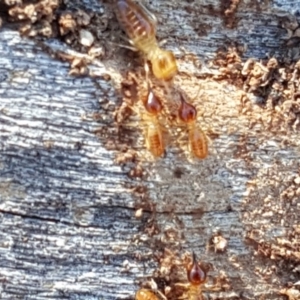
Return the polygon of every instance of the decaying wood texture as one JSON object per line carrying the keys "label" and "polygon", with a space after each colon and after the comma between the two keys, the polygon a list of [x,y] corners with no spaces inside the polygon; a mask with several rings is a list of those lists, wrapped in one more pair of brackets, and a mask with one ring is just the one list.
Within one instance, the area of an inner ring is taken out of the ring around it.
{"label": "decaying wood texture", "polygon": [[[115,158],[135,150],[140,154],[145,152],[141,125],[135,117],[126,130],[118,128],[112,113],[121,103],[120,83],[127,70],[141,70],[142,62],[138,55],[109,44],[121,32],[112,11],[111,2],[91,1],[67,1],[56,14],[79,9],[106,20],[108,25],[97,35],[100,45],[105,46],[106,53],[89,63],[90,75],[75,77],[69,75],[70,64],[62,61],[54,53],[73,50],[57,38],[47,39],[20,37],[15,25],[9,23],[4,12],[0,34],[0,217],[0,287],[1,299],[134,299],[135,291],[153,277],[161,291],[167,294],[167,299],[174,299],[175,280],[186,281],[184,267],[171,265],[184,254],[193,251],[205,262],[210,264],[209,283],[218,283],[220,288],[204,292],[206,298],[214,299],[299,299],[300,259],[300,180],[299,97],[299,76],[295,64],[299,58],[297,27],[299,20],[299,1],[240,1],[235,9],[234,1],[174,1],[153,0],[149,5],[158,17],[158,38],[167,42],[162,46],[175,52],[180,71],[174,83],[193,98],[201,87],[200,97],[194,103],[199,111],[199,123],[211,139],[209,158],[202,161],[188,161],[186,153],[173,139],[167,149],[166,157],[153,162],[144,157],[139,165],[145,174],[141,179],[127,175],[136,169],[136,161],[119,165]],[[272,103],[269,95],[276,90],[273,84],[259,94],[244,89],[236,83],[243,78],[241,69],[248,58],[267,60],[274,57],[284,66],[294,66],[294,79],[285,82],[286,100]],[[236,61],[231,66],[218,64],[215,58],[220,50],[234,58],[234,48],[239,50],[241,62]],[[218,249],[218,237],[223,237],[227,242],[225,249]],[[140,218],[135,215],[140,207],[144,210]],[[115,142],[122,145],[113,150]]]}

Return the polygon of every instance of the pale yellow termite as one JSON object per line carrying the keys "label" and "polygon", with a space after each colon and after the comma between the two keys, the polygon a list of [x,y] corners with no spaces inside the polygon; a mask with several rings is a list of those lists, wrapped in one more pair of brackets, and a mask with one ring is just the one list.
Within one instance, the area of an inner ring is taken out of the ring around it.
{"label": "pale yellow termite", "polygon": [[133,46],[137,49],[142,52],[146,59],[150,61],[152,65],[152,70],[154,75],[157,79],[168,80],[172,79],[176,74],[178,69],[175,57],[173,52],[161,49],[158,44],[156,37],[156,27],[157,25],[153,17],[142,5],[138,4],[131,0],[122,0],[118,1],[115,1],[116,13],[117,18],[121,26],[128,36]]}

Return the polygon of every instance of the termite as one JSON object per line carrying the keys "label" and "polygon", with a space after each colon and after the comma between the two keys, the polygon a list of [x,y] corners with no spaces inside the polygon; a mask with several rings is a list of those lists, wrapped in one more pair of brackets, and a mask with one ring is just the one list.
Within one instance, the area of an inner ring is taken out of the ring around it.
{"label": "termite", "polygon": [[162,156],[164,154],[165,150],[162,131],[161,126],[159,122],[158,117],[161,112],[163,108],[162,104],[160,100],[154,93],[148,82],[148,88],[146,97],[143,97],[142,100],[146,111],[141,118],[145,121],[146,125],[145,134],[146,145],[147,149],[151,152],[153,156],[158,157]]}
{"label": "termite", "polygon": [[178,112],[178,116],[180,120],[187,126],[188,133],[189,147],[189,151],[196,157],[200,159],[206,158],[208,154],[208,140],[205,134],[202,130],[197,124],[197,111],[195,107],[191,104],[185,101],[184,97],[180,93],[180,106]]}
{"label": "termite", "polygon": [[135,300],[159,300],[157,296],[150,290],[146,289],[141,289],[137,291],[135,296]]}
{"label": "termite", "polygon": [[154,75],[157,79],[168,80],[172,79],[176,74],[178,69],[175,57],[172,51],[163,50],[159,46],[156,37],[156,26],[157,26],[155,18],[145,7],[130,0],[119,0],[121,1],[116,1],[115,8],[117,18],[121,26],[129,38],[133,46],[141,52],[142,52],[146,59],[150,61],[152,65],[152,70]]}
{"label": "termite", "polygon": [[201,300],[203,299],[201,286],[205,283],[207,275],[205,271],[198,264],[196,255],[193,251],[193,257],[192,262],[191,264],[187,266],[187,277],[189,282],[189,286],[187,296],[188,296],[188,300]]}

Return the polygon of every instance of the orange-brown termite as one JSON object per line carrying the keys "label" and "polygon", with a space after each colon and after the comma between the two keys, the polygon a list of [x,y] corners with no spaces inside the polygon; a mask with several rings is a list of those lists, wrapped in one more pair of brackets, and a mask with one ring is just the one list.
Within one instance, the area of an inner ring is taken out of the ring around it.
{"label": "orange-brown termite", "polygon": [[197,257],[193,251],[193,256],[192,263],[187,266],[187,277],[189,282],[189,286],[187,294],[188,298],[188,300],[201,300],[203,299],[201,286],[205,283],[207,275],[205,271],[200,267],[197,261]]}
{"label": "orange-brown termite", "polygon": [[129,38],[133,46],[137,49],[142,52],[146,59],[150,61],[152,65],[152,70],[154,75],[157,79],[168,80],[172,79],[176,74],[178,69],[175,57],[173,52],[161,49],[158,44],[156,37],[156,21],[154,16],[143,6],[131,0],[121,0],[119,1],[115,1],[116,13],[117,18],[121,26]]}
{"label": "orange-brown termite", "polygon": [[197,112],[196,108],[192,105],[185,101],[184,97],[180,93],[180,106],[178,112],[178,116],[180,120],[187,126],[189,143],[189,150],[192,154],[194,156],[200,159],[206,158],[208,154],[208,140],[205,134],[202,130],[197,124]]}
{"label": "orange-brown termite", "polygon": [[142,116],[142,118],[146,125],[145,134],[146,145],[147,149],[151,152],[153,156],[158,157],[162,156],[164,154],[165,150],[162,131],[159,121],[158,117],[161,112],[163,108],[162,104],[160,100],[154,93],[148,82],[148,88],[146,97],[141,98],[146,111]]}

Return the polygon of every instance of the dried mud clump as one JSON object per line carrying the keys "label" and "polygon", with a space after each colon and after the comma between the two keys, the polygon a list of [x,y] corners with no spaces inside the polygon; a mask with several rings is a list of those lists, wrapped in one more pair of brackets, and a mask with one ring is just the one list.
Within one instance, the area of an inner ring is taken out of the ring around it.
{"label": "dried mud clump", "polygon": [[295,130],[299,130],[300,102],[300,91],[299,87],[300,69],[300,61],[294,63],[289,66],[280,66],[276,59],[272,57],[265,65],[259,62],[252,60],[248,60],[243,67],[242,74],[245,78],[243,89],[246,93],[246,96],[250,101],[265,107],[266,111],[272,112],[274,113],[268,115],[268,118],[272,118],[272,125],[269,130],[275,129],[278,132],[285,132],[289,128]]}
{"label": "dried mud clump", "polygon": [[[230,2],[226,9],[224,13],[225,17],[225,23],[228,28],[232,28],[234,27],[236,22],[235,15],[236,12],[238,8],[239,3],[240,5],[240,0],[230,0]],[[225,1],[224,1],[225,3],[227,2]]]}
{"label": "dried mud clump", "polygon": [[263,88],[271,84],[271,81],[278,79],[279,82],[282,82],[282,78],[277,78],[275,73],[278,68],[278,63],[276,59],[272,57],[267,63],[265,67],[263,64],[252,59],[249,59],[244,65],[241,74],[246,77],[244,84],[244,90],[247,92],[253,92],[259,89],[259,88]]}
{"label": "dried mud clump", "polygon": [[78,11],[74,13],[70,12],[63,12],[59,17],[58,23],[59,25],[59,29],[61,36],[64,36],[70,33],[75,32],[77,28],[88,26],[91,22],[91,20],[92,16],[81,10],[78,10]]}
{"label": "dried mud clump", "polygon": [[[58,26],[59,34],[63,40],[77,50],[83,52],[87,52],[88,50],[90,56],[96,57],[103,56],[104,49],[98,53],[94,49],[104,48],[97,40],[99,33],[99,28],[97,28],[95,20],[96,16],[92,13],[89,13],[82,10],[78,10],[76,11],[65,11],[58,16]],[[107,29],[105,27],[103,30]]]}
{"label": "dried mud clump", "polygon": [[[91,12],[86,12],[82,10],[78,10],[74,13],[66,12],[65,16],[60,15],[59,24],[60,33],[64,41],[69,44],[72,44],[72,47],[79,51],[83,52],[87,52],[91,59],[98,58],[103,58],[106,53],[104,45],[103,38],[105,34],[109,34],[109,32],[106,32],[108,28],[108,17],[105,13],[101,14],[95,14]],[[75,24],[72,23],[75,21]]]}
{"label": "dried mud clump", "polygon": [[102,57],[104,54],[104,47],[98,40],[102,37],[102,33],[108,28],[108,18],[106,14],[102,14],[96,15],[92,12],[87,12],[80,9],[68,9],[61,0],[42,0],[40,1],[6,1],[8,8],[8,21],[17,23],[21,34],[25,36],[32,37],[40,36],[47,37],[60,37],[63,41],[72,46],[72,48],[82,52],[88,52],[89,55],[93,57]]}
{"label": "dried mud clump", "polygon": [[[274,57],[264,61],[259,61],[255,59],[249,59],[243,63],[236,48],[231,48],[226,52],[221,51],[217,53],[214,63],[218,68],[218,73],[213,75],[213,79],[220,81],[225,81],[237,87],[241,93],[241,99],[243,107],[241,113],[251,115],[251,122],[255,121],[264,123],[264,127],[274,133],[284,133],[291,129],[295,131],[299,130],[300,104],[300,86],[299,82],[300,76],[300,61],[287,64],[280,62]],[[260,114],[254,113],[257,105],[262,108]]]}
{"label": "dried mud clump", "polygon": [[[300,189],[300,177],[292,172],[280,173],[280,166],[275,166],[259,172],[256,180],[251,182],[249,186],[250,194],[245,200],[245,208],[246,212],[243,217],[247,232],[246,240],[250,247],[254,248],[254,257],[263,260],[263,267],[256,267],[256,274],[270,280],[277,277],[276,282],[271,282],[281,287],[286,286],[288,282],[295,283],[299,280],[300,272],[300,234],[299,215],[300,209],[299,205]],[[268,186],[263,179],[268,177]],[[278,278],[284,278],[284,280]]]}
{"label": "dried mud clump", "polygon": [[241,75],[242,65],[242,61],[239,53],[237,49],[235,48],[229,48],[227,52],[221,51],[217,53],[213,63],[217,68],[218,66],[218,74],[214,75],[212,79],[219,80],[225,80],[229,83],[234,85],[240,88],[243,86],[243,79]]}
{"label": "dried mud clump", "polygon": [[39,1],[6,1],[6,17],[9,22],[14,22],[23,36],[35,38],[41,42],[40,36],[48,38],[53,37],[59,38],[67,44],[71,46],[72,50],[76,50],[72,54],[54,50],[42,42],[39,44],[46,52],[60,60],[69,62],[71,70],[69,74],[73,76],[81,76],[100,77],[106,80],[110,80],[110,75],[97,72],[97,70],[89,67],[96,59],[102,59],[106,53],[103,38],[104,33],[108,26],[108,17],[105,12],[94,13],[71,7],[73,3],[56,0],[43,0]]}
{"label": "dried mud clump", "polygon": [[213,249],[215,253],[221,253],[225,252],[227,247],[228,243],[227,239],[223,237],[221,233],[217,233],[213,235],[210,240],[209,247]]}
{"label": "dried mud clump", "polygon": [[58,0],[44,0],[42,1],[32,1],[28,2],[20,1],[8,4],[10,6],[8,11],[9,15],[9,20],[15,22],[21,22],[22,24],[20,30],[21,33],[27,36],[33,36],[40,35],[44,36],[49,37],[53,36],[53,21],[56,17],[56,10],[60,4]]}

